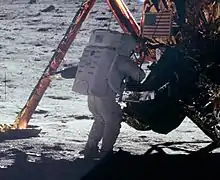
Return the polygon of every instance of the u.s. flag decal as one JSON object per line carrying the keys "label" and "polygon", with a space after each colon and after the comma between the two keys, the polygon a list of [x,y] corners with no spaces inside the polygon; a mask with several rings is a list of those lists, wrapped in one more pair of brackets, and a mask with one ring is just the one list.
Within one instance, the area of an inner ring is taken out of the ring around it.
{"label": "u.s. flag decal", "polygon": [[168,12],[158,12],[154,13],[150,12],[151,13],[145,13],[145,18],[143,30],[143,36],[146,37],[150,38],[155,37],[169,37],[171,32],[172,18],[172,12],[170,11],[166,11]]}

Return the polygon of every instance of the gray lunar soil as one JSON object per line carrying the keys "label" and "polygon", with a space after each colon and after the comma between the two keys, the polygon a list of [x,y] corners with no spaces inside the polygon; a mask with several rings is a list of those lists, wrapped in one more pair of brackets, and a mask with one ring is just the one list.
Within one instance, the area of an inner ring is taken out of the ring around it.
{"label": "gray lunar soil", "polygon": [[[71,90],[73,82],[71,79],[66,79],[56,76],[44,95],[29,124],[39,126],[42,130],[38,137],[26,139],[12,140],[0,142],[0,173],[0,177],[7,177],[4,179],[24,179],[31,176],[31,179],[68,179],[79,179],[94,167],[95,162],[86,163],[82,162],[76,163],[80,159],[78,152],[83,148],[86,141],[88,133],[93,122],[92,117],[87,107],[86,96],[76,94]],[[73,0],[37,0],[37,4],[28,4],[29,0],[0,0],[0,53],[1,57],[0,62],[0,123],[12,123],[17,115],[20,111],[40,77],[67,29],[79,6],[81,1]],[[123,122],[120,135],[114,149],[129,152],[129,155],[125,153],[125,156],[132,157],[140,157],[153,146],[163,147],[164,154],[175,155],[183,155],[206,146],[211,140],[194,124],[190,120],[186,118],[179,127],[167,135],[163,135],[150,131],[137,131]],[[68,52],[62,65],[72,63],[77,63],[93,29],[98,28],[107,28],[110,22],[110,28],[121,31],[120,27],[109,11],[109,9],[105,1],[99,0],[95,5]],[[125,0],[137,21],[140,20],[141,4],[136,1],[131,1]],[[49,12],[43,12],[41,11],[51,5],[55,6],[53,10]],[[40,164],[42,164],[41,174],[35,173],[34,168],[41,168]],[[57,172],[62,169],[63,176]],[[218,149],[212,152],[218,155]],[[48,166],[43,163],[48,161]],[[132,165],[131,161],[126,163]],[[16,163],[22,164],[17,166]],[[69,171],[63,169],[69,169]]]}

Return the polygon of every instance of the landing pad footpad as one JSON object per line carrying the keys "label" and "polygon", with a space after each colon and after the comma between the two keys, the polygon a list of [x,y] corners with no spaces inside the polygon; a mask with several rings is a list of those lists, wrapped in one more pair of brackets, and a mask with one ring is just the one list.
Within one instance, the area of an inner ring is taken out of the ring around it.
{"label": "landing pad footpad", "polygon": [[43,129],[41,129],[37,126],[30,126],[32,125],[29,126],[25,129],[10,129],[4,132],[0,132],[0,140],[7,140],[20,139],[33,137],[37,137],[41,131]]}

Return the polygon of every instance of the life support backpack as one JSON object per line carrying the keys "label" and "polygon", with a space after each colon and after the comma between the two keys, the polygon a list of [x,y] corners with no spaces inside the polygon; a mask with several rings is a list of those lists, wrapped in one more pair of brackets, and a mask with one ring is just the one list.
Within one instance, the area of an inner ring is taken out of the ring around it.
{"label": "life support backpack", "polygon": [[[127,59],[131,59],[130,58],[131,51],[135,48],[136,43],[132,36],[122,33],[115,31],[104,29],[97,29],[93,31],[88,44],[85,48],[83,52],[82,56],[78,65],[78,67],[72,90],[78,93],[85,95],[92,95],[100,97],[105,97],[114,92],[113,88],[109,87],[109,77],[113,77],[108,75],[115,72],[110,72],[110,68],[115,70],[115,68],[111,68],[114,61],[116,57],[119,61],[118,55],[119,56],[127,57]],[[116,83],[110,83],[113,84],[117,84],[122,82],[119,79],[123,77],[119,75],[119,76],[115,78]],[[115,74],[118,74],[116,71]]]}

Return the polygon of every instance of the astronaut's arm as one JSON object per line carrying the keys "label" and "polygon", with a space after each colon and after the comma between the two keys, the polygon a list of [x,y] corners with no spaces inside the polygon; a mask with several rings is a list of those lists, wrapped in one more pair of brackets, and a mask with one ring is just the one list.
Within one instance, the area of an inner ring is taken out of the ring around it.
{"label": "astronaut's arm", "polygon": [[122,72],[127,77],[129,77],[134,80],[140,82],[144,80],[146,75],[145,72],[132,61],[128,59],[120,58],[117,64],[117,66],[118,70]]}

